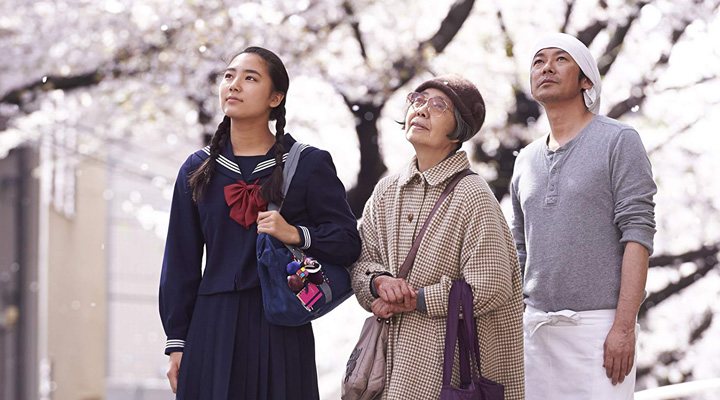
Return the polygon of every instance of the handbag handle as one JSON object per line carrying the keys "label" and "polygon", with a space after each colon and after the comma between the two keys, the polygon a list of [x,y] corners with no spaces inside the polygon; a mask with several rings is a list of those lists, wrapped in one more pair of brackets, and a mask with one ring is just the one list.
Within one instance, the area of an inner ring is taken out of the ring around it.
{"label": "handbag handle", "polygon": [[[446,325],[446,333],[444,349],[443,378],[443,386],[449,386],[451,382],[455,350],[458,337],[458,332],[460,317],[460,306],[462,293],[462,287],[457,283],[461,281],[456,281],[451,287],[449,295],[448,310],[448,315]],[[464,374],[462,370],[463,363],[461,358],[460,366],[462,379]],[[459,350],[462,352],[462,348]]]}
{"label": "handbag handle", "polygon": [[414,241],[412,246],[408,254],[400,268],[397,277],[400,278],[406,278],[414,262],[422,240],[431,222],[433,217],[441,206],[443,202],[454,189],[461,179],[468,175],[475,174],[474,172],[469,169],[464,169],[456,174],[447,185],[434,205],[417,236]]}
{"label": "handbag handle", "polygon": [[[443,373],[443,386],[449,386],[451,382],[456,344],[458,348],[460,381],[461,386],[466,387],[471,384],[476,376],[470,364],[470,358],[474,359],[478,374],[481,378],[481,362],[475,320],[473,313],[473,305],[472,288],[464,280],[457,280],[452,284],[449,296],[448,311],[444,352]],[[461,307],[463,317],[461,318]]]}
{"label": "handbag handle", "polygon": [[[479,348],[479,344],[475,320],[473,310],[473,300],[472,287],[463,280],[462,289],[462,306],[464,318],[463,319],[465,333],[461,339],[465,339],[465,343],[461,343],[461,349],[465,346],[465,354],[474,358],[475,364],[479,375],[482,376],[481,371],[481,358]],[[469,368],[469,362],[467,362],[468,366]]]}

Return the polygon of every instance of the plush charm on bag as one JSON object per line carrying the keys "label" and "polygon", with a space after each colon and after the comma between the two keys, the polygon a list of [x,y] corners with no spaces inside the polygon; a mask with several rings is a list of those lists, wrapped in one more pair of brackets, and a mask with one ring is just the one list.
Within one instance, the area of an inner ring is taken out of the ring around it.
{"label": "plush charm on bag", "polygon": [[[258,274],[262,290],[263,307],[267,320],[273,324],[287,326],[301,326],[329,312],[352,295],[352,290],[349,273],[346,267],[316,260],[307,256],[297,247],[285,245],[270,235],[263,233],[258,235],[256,245]],[[282,194],[286,195],[297,165],[302,147],[297,141],[291,149],[283,170],[283,185]],[[278,205],[270,204],[268,209],[279,209]]]}
{"label": "plush charm on bag", "polygon": [[289,288],[294,292],[303,305],[308,311],[312,311],[315,303],[322,298],[323,292],[317,287],[325,282],[325,278],[322,271],[322,265],[317,261],[310,257],[305,257],[302,261],[294,260],[287,264],[286,271],[288,275],[287,279]]}

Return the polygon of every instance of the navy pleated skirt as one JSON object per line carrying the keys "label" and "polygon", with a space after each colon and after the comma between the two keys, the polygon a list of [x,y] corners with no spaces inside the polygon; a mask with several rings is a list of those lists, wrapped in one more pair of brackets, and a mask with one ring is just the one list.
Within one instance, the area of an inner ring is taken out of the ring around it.
{"label": "navy pleated skirt", "polygon": [[311,324],[295,327],[283,327],[270,324],[264,316],[260,287],[243,291],[198,296],[192,318],[180,367],[177,400],[319,400],[315,357],[314,338]]}

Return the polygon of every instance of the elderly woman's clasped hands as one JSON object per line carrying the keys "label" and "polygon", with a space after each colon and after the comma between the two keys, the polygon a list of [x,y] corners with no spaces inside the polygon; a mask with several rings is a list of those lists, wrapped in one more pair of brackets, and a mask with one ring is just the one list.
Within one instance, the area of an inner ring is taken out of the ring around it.
{"label": "elderly woman's clasped hands", "polygon": [[414,288],[402,278],[395,278],[383,275],[372,279],[379,297],[373,301],[371,308],[374,315],[381,318],[389,318],[396,314],[404,312],[408,312],[416,310],[417,304],[417,290]]}

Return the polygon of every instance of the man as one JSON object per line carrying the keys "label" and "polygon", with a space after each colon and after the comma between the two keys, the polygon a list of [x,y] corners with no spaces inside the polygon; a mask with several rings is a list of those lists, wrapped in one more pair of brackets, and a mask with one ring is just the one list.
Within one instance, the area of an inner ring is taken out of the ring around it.
{"label": "man", "polygon": [[524,277],[524,322],[526,389],[526,399],[585,400],[632,399],[635,380],[636,319],[639,307],[643,300],[649,256],[652,252],[655,229],[653,196],[656,192],[649,160],[638,134],[634,129],[615,120],[599,115],[601,84],[596,62],[584,44],[568,34],[551,34],[537,43],[532,61],[530,81],[532,95],[545,109],[552,132],[527,146],[518,154],[511,186],[513,213],[512,228]]}

